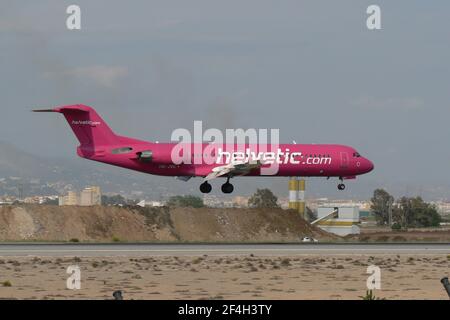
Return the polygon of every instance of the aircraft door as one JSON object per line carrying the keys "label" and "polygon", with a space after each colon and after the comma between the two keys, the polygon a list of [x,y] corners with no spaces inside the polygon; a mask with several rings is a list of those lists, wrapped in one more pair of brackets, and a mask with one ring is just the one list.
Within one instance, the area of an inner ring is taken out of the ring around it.
{"label": "aircraft door", "polygon": [[348,168],[349,164],[349,157],[348,152],[340,152],[340,161],[341,159],[340,167],[344,169]]}

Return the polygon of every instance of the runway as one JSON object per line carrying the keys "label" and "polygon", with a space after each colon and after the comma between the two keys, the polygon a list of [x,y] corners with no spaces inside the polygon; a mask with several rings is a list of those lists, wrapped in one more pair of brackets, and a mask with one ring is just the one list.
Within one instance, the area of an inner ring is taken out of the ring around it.
{"label": "runway", "polygon": [[450,254],[450,244],[143,244],[139,243],[127,244],[50,244],[9,243],[0,245],[0,256],[88,256],[92,257],[105,256],[184,256],[206,255],[210,256],[231,255],[265,255],[270,256],[291,255],[354,255],[377,254],[415,254],[419,255],[434,254]]}

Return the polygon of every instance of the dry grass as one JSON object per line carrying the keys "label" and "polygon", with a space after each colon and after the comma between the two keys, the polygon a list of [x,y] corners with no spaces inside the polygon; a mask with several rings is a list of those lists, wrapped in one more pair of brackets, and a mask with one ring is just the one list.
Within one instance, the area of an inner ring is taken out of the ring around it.
{"label": "dry grass", "polygon": [[[114,290],[123,290],[125,299],[358,299],[366,292],[367,266],[374,263],[382,268],[382,290],[375,293],[377,297],[392,299],[448,299],[438,279],[447,275],[450,268],[450,260],[448,254],[415,256],[407,255],[380,255],[369,256],[362,255],[340,256],[320,256],[316,255],[294,256],[217,256],[213,257],[197,256],[167,257],[162,256],[146,257],[104,257],[100,258],[88,257],[78,258],[74,257],[54,258],[33,257],[1,258],[2,270],[1,278],[10,280],[0,282],[1,286],[10,288],[0,291],[0,298],[47,299],[60,299],[67,298],[86,299],[90,298],[109,299]],[[82,279],[82,290],[74,291],[64,288],[67,277],[66,270],[68,266],[76,264],[80,267]]]}

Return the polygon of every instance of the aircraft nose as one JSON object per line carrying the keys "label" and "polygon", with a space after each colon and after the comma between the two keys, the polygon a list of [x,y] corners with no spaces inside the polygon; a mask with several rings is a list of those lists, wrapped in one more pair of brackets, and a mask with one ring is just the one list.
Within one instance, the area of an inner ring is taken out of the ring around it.
{"label": "aircraft nose", "polygon": [[372,171],[374,169],[374,165],[373,162],[368,159],[365,159],[365,163],[364,168],[365,166],[365,171],[368,172]]}

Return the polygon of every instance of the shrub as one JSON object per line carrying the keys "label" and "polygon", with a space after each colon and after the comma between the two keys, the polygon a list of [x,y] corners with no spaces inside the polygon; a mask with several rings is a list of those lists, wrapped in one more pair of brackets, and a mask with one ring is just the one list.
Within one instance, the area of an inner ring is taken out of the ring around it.
{"label": "shrub", "polygon": [[248,206],[254,208],[277,208],[279,207],[277,203],[278,199],[277,198],[272,192],[271,190],[267,189],[257,189],[257,190],[251,197],[248,201]]}
{"label": "shrub", "polygon": [[195,258],[192,262],[193,264],[197,264],[202,262],[203,259],[200,257]]}
{"label": "shrub", "polygon": [[184,196],[176,196],[170,197],[170,198],[167,203],[167,206],[174,207],[190,207],[199,208],[204,207],[204,203],[202,198],[201,198],[197,196],[188,195]]}
{"label": "shrub", "polygon": [[281,264],[283,266],[290,266],[290,259],[288,258],[284,258],[286,259],[282,259]]}
{"label": "shrub", "polygon": [[399,224],[401,223],[395,222],[396,223],[392,224],[391,228],[392,230],[396,230],[397,231],[402,229],[401,225]]}
{"label": "shrub", "polygon": [[376,240],[376,241],[383,242],[387,242],[389,240],[389,236],[379,236]]}
{"label": "shrub", "polygon": [[361,300],[384,300],[386,299],[377,297],[374,295],[372,290],[367,290],[365,296],[361,296],[359,297],[363,299]]}

